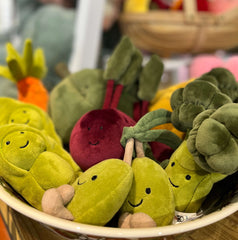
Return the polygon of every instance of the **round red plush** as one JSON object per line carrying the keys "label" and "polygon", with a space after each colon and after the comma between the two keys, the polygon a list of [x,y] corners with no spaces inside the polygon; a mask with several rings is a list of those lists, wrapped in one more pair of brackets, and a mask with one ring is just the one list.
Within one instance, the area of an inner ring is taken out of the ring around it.
{"label": "round red plush", "polygon": [[124,149],[120,143],[123,127],[128,126],[135,126],[135,121],[124,113],[116,109],[97,109],[99,110],[94,110],[87,113],[76,123],[71,133],[69,146],[70,148],[70,153],[74,160],[80,167],[84,171],[101,161],[112,158],[122,159],[124,154]]}

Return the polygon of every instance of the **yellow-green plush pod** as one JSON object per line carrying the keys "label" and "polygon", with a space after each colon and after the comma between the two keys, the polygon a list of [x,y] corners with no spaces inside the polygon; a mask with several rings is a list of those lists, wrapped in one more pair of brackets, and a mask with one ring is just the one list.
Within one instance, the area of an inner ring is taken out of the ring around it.
{"label": "yellow-green plush pod", "polygon": [[173,192],[166,173],[162,167],[157,163],[149,158],[145,157],[140,158],[135,158],[132,163],[132,167],[134,176],[132,186],[127,198],[122,207],[121,210],[122,213],[128,213],[133,214],[140,213],[144,213],[151,217],[155,222],[157,226],[162,226],[167,225],[171,223],[173,219],[175,211],[175,206]]}
{"label": "yellow-green plush pod", "polygon": [[167,173],[174,193],[176,209],[177,211],[186,212],[197,212],[205,198],[212,188],[213,184],[221,180],[227,176],[223,174],[217,173],[211,173],[203,170],[195,163],[193,155],[188,151],[187,145],[187,141],[185,139],[177,150],[173,153],[171,157],[168,165],[165,170]]}
{"label": "yellow-green plush pod", "polygon": [[0,126],[0,135],[1,139],[0,146],[0,176],[4,178],[15,190],[33,206],[41,210],[41,199],[44,193],[48,188],[57,187],[63,184],[71,183],[80,175],[80,169],[76,164],[68,153],[53,139],[43,132],[37,129],[24,124],[8,124]]}
{"label": "yellow-green plush pod", "polygon": [[61,140],[57,133],[56,134],[55,128],[53,122],[47,113],[40,108],[32,104],[24,103],[20,101],[14,99],[3,97],[1,98],[0,99],[0,113],[1,111],[0,120],[0,125],[8,124],[13,123],[25,124],[38,129],[47,133],[50,137],[54,138],[57,142],[61,144]]}
{"label": "yellow-green plush pod", "polygon": [[82,223],[95,225],[99,225],[103,226],[115,215],[122,205],[126,198],[131,186],[133,177],[133,173],[131,168],[128,164],[121,160],[117,159],[107,159],[95,165],[80,175],[78,179],[74,182],[73,186],[75,191],[73,198],[68,205],[67,208],[72,214],[74,218],[74,221]]}

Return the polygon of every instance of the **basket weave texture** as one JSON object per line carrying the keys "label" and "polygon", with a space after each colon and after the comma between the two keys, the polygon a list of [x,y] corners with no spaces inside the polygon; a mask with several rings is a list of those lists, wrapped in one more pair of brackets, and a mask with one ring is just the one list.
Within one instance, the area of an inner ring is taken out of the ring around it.
{"label": "basket weave texture", "polygon": [[201,12],[197,11],[195,0],[184,0],[183,6],[183,10],[178,11],[160,10],[152,10],[145,13],[122,13],[120,17],[120,25],[122,33],[130,37],[134,44],[139,48],[143,50],[158,54],[164,57],[174,54],[182,54],[189,53],[193,54],[200,53],[210,53],[219,50],[227,50],[238,46],[238,7],[225,12],[225,13],[217,15],[207,12]]}

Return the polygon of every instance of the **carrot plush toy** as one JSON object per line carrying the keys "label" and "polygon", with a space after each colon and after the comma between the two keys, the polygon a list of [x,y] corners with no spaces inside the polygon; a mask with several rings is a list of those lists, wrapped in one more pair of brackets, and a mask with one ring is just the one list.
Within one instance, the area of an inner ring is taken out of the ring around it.
{"label": "carrot plush toy", "polygon": [[0,75],[6,78],[11,80],[17,84],[18,92],[18,99],[21,101],[34,104],[46,111],[48,104],[48,92],[44,86],[41,81],[44,77],[46,75],[47,69],[45,65],[45,60],[43,51],[39,48],[33,52],[32,42],[29,38],[25,42],[22,56],[15,50],[11,43],[7,43],[6,47],[8,55],[6,61],[8,66],[0,66]]}

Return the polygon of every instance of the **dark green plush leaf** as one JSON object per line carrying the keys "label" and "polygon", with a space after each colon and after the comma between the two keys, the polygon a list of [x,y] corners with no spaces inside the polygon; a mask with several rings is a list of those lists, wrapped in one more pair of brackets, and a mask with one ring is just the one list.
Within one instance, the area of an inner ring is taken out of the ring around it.
{"label": "dark green plush leaf", "polygon": [[120,83],[125,86],[132,85],[136,80],[140,72],[141,71],[143,58],[141,52],[138,50],[136,50],[134,55],[133,55],[130,63],[124,74],[122,76],[118,83]]}
{"label": "dark green plush leaf", "polygon": [[133,56],[135,52],[135,48],[128,36],[124,36],[116,47],[112,54],[108,60],[106,66],[106,68],[104,74],[104,79],[107,80],[111,79],[116,81],[120,79],[123,74],[124,74],[128,67],[131,62]]}
{"label": "dark green plush leaf", "polygon": [[7,63],[10,71],[13,77],[18,81],[22,80],[24,77],[24,75],[20,66],[17,60],[13,59],[7,59]]}
{"label": "dark green plush leaf", "polygon": [[142,70],[142,71],[139,78],[139,88],[138,95],[139,99],[143,100],[150,101],[154,98],[155,95],[158,90],[158,87],[164,70],[164,66],[159,56],[155,55],[152,55],[150,59],[147,63]]}

